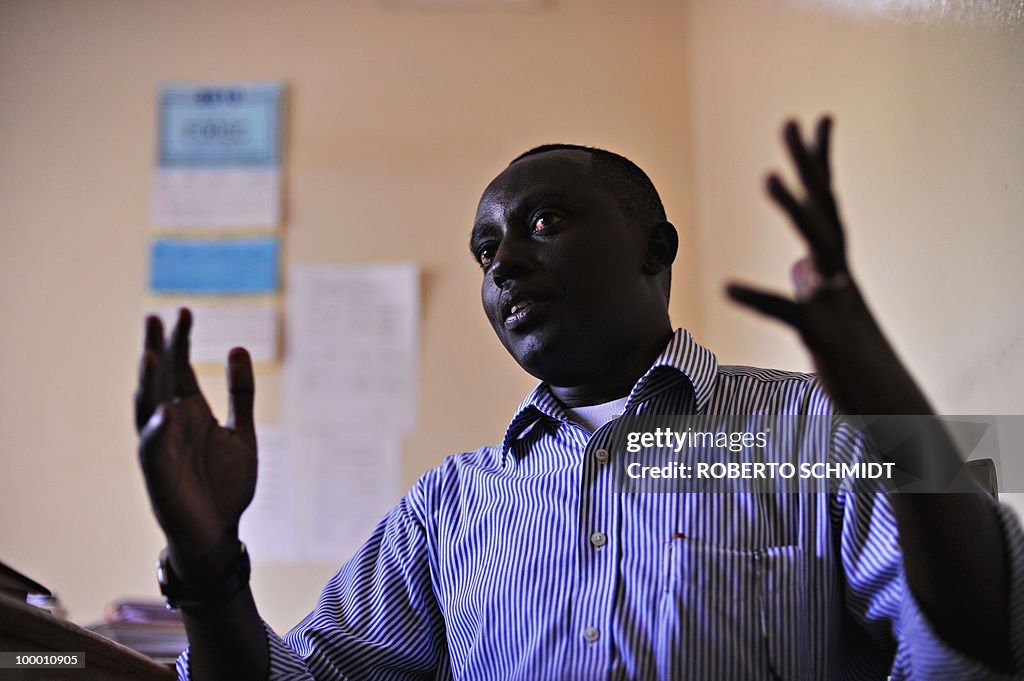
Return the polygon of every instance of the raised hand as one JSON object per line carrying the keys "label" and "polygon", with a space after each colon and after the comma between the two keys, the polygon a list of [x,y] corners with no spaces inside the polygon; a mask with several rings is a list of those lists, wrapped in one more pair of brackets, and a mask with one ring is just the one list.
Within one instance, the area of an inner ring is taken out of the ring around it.
{"label": "raised hand", "polygon": [[905,369],[879,328],[855,285],[847,264],[844,232],[831,185],[829,150],[831,119],[824,116],[817,124],[814,144],[804,143],[797,122],[791,121],[784,126],[784,142],[803,184],[803,197],[796,197],[775,173],[767,179],[767,190],[770,197],[789,217],[808,245],[809,255],[793,265],[792,276],[796,295],[792,299],[738,284],[731,284],[727,290],[733,299],[768,316],[781,320],[797,330],[812,355],[825,387],[842,410],[854,414],[930,414],[931,407]]}
{"label": "raised hand", "polygon": [[[792,271],[796,296],[792,299],[741,285],[730,285],[727,292],[734,300],[793,327],[811,352],[827,391],[841,409],[851,415],[921,415],[933,413],[927,401],[883,335],[855,285],[846,261],[844,232],[832,190],[829,162],[830,118],[819,120],[814,144],[805,144],[795,121],[785,124],[783,139],[803,184],[803,197],[797,198],[775,174],[767,180],[768,195],[787,214],[808,245],[810,255],[795,264]],[[897,523],[909,588],[943,640],[994,669],[1010,670],[1007,561],[997,520],[990,499],[970,480],[964,480],[957,448],[936,420],[875,420],[869,432],[891,427],[920,426],[908,445],[882,454],[902,469],[941,488],[956,478],[954,489],[973,494],[896,494],[889,497]]]}
{"label": "raised hand", "polygon": [[229,415],[224,426],[219,425],[200,390],[189,360],[189,335],[192,323],[191,312],[182,308],[172,334],[165,344],[162,322],[155,316],[146,319],[145,340],[135,400],[135,422],[140,436],[139,458],[154,513],[168,540],[169,555],[175,572],[185,580],[215,574],[238,550],[238,526],[241,515],[254,496],[257,467],[257,453],[253,414],[254,381],[250,357],[243,348],[234,348],[228,356]]}

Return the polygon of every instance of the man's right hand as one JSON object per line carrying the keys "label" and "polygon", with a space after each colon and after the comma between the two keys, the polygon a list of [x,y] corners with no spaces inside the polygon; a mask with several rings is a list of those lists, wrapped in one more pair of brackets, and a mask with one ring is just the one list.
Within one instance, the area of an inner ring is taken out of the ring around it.
{"label": "man's right hand", "polygon": [[176,574],[186,582],[217,576],[237,553],[239,518],[254,496],[257,468],[257,453],[253,414],[254,378],[249,354],[241,347],[229,352],[227,371],[229,414],[225,426],[219,425],[200,390],[189,360],[189,334],[192,323],[191,313],[183,307],[170,338],[165,343],[163,325],[158,317],[147,317],[135,404],[135,420],[139,435],[139,457],[153,510],[168,540],[169,559]]}

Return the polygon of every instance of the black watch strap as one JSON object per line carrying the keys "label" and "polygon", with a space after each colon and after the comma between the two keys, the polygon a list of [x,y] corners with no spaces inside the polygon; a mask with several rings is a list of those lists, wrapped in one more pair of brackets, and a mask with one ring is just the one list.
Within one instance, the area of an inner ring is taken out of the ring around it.
{"label": "black watch strap", "polygon": [[248,584],[251,571],[251,564],[245,544],[239,541],[239,552],[222,574],[215,578],[198,582],[185,582],[176,575],[171,567],[166,548],[161,551],[157,567],[157,574],[160,590],[170,608],[199,608],[224,603],[229,600]]}

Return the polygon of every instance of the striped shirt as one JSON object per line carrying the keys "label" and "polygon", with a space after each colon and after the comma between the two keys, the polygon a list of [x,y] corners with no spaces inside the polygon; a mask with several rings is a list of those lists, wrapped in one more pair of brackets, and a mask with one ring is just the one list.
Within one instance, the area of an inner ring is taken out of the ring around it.
{"label": "striped shirt", "polygon": [[[619,452],[610,444],[614,421],[591,434],[572,420],[543,383],[521,403],[500,445],[452,456],[420,479],[326,586],[315,609],[282,640],[267,626],[272,679],[696,679],[700,680],[803,679],[1000,679],[938,640],[910,594],[904,576],[893,515],[884,492],[872,489],[826,494],[670,494],[622,492],[612,472]],[[715,356],[681,329],[628,396],[625,414],[831,414],[831,403],[813,375],[717,364]],[[999,507],[1013,578],[1011,613],[1015,663],[1024,664],[1024,536],[1012,511]],[[850,462],[860,459],[860,440],[837,433],[831,438],[828,458]],[[187,650],[179,660],[179,674],[187,678]]]}

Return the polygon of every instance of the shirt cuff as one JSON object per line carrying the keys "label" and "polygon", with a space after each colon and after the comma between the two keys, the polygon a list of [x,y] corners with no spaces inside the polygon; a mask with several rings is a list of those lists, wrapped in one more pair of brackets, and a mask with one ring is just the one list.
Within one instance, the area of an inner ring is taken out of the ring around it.
{"label": "shirt cuff", "polygon": [[[269,657],[269,672],[268,681],[315,681],[305,664],[295,651],[286,644],[264,620],[263,624],[266,634]],[[190,649],[186,648],[176,660],[176,669],[179,681],[190,681],[189,658]]]}
{"label": "shirt cuff", "polygon": [[[904,587],[907,597],[903,599],[901,618],[902,629],[892,676],[894,681],[906,678],[983,681],[998,681],[1021,678],[1019,673],[1002,674],[994,671],[950,646],[938,636],[910,593],[909,588],[905,583]],[[999,504],[994,507],[1002,533],[1008,566],[1009,584],[1009,629],[1012,661],[1015,670],[1024,669],[1024,531],[1015,513],[1006,504]]]}
{"label": "shirt cuff", "polygon": [[266,631],[269,655],[269,674],[268,681],[315,681],[304,661],[299,656],[265,621],[264,626]]}

